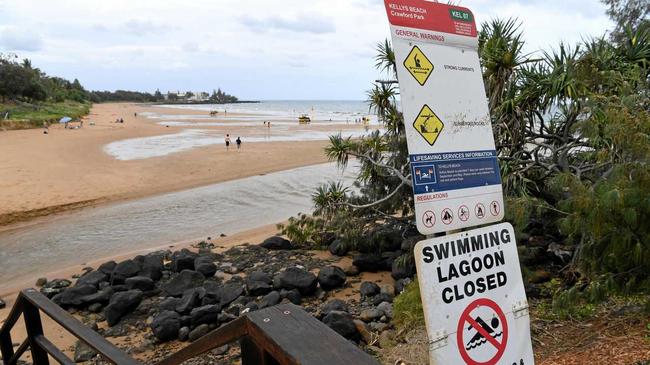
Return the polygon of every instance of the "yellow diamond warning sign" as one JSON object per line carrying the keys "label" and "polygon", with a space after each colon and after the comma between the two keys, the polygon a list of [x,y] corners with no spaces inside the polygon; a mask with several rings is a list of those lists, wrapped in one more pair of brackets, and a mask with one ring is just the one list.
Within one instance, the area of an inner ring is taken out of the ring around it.
{"label": "yellow diamond warning sign", "polygon": [[441,132],[444,126],[444,124],[432,110],[429,106],[425,104],[414,121],[413,126],[424,139],[432,146],[433,146]]}
{"label": "yellow diamond warning sign", "polygon": [[415,45],[404,61],[404,66],[409,72],[418,82],[421,86],[425,86],[424,85],[431,74],[434,68],[433,64],[429,61],[422,51]]}

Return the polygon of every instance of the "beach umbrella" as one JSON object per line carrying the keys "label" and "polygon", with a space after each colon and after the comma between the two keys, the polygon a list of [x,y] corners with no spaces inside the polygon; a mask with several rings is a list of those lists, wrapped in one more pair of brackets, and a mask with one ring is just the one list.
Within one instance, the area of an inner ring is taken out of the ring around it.
{"label": "beach umbrella", "polygon": [[71,121],[73,119],[70,117],[66,117],[68,116],[61,118],[59,121],[59,123],[67,123]]}

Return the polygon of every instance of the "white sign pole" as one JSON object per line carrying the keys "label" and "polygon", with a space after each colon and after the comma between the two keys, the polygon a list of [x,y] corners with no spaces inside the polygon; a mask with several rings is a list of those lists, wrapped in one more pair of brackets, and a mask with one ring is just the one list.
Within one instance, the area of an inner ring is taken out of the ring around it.
{"label": "white sign pole", "polygon": [[478,40],[473,14],[466,8],[420,0],[385,0],[396,60],[402,106],[411,165],[417,227],[425,235],[502,221],[504,215],[501,182],[489,112],[477,50]]}

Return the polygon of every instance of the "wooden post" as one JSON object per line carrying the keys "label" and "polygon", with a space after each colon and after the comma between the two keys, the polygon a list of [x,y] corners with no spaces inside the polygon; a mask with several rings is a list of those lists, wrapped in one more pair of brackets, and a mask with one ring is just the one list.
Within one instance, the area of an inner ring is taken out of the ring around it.
{"label": "wooden post", "polygon": [[240,343],[242,360],[242,365],[280,365],[277,361],[270,356],[270,354],[265,351],[254,342],[250,337],[247,336],[240,339]]}
{"label": "wooden post", "polygon": [[39,309],[30,303],[25,303],[24,311],[23,312],[25,320],[25,324],[29,341],[32,357],[33,364],[44,365],[49,365],[49,358],[47,352],[34,340],[38,336],[43,336],[43,330],[40,316]]}

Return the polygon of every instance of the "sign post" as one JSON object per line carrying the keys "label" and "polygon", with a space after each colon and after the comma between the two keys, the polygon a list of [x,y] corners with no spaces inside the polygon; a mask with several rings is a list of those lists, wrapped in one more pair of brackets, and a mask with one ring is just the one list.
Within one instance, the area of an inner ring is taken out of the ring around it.
{"label": "sign post", "polygon": [[503,217],[503,196],[494,140],[478,54],[478,36],[473,14],[467,8],[420,0],[385,0],[396,60],[402,106],[411,165],[417,225],[419,231],[426,235],[501,221]]}
{"label": "sign post", "polygon": [[[389,21],[394,51],[412,175],[417,229],[424,235],[457,230],[501,221],[504,216],[502,187],[494,139],[478,54],[478,38],[474,16],[468,8],[422,0],[384,0]],[[504,223],[421,241],[416,245],[414,254],[428,335],[431,364],[504,365],[534,365],[527,302],[520,269],[514,231],[510,224]]]}
{"label": "sign post", "polygon": [[527,302],[521,274],[513,227],[508,223],[504,223],[456,234],[439,237],[419,242],[415,248],[415,259],[430,347],[430,364],[507,365],[533,365],[534,361],[530,336],[530,327]]}

